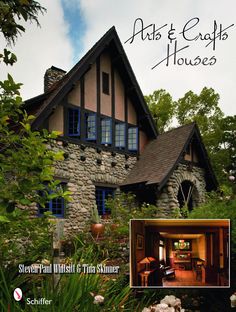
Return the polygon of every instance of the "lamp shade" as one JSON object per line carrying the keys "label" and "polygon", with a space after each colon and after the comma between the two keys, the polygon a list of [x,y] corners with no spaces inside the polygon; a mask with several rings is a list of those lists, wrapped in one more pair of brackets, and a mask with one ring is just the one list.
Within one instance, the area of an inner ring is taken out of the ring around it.
{"label": "lamp shade", "polygon": [[144,258],[138,263],[143,264],[147,264],[152,263],[150,262],[157,260],[155,258],[151,257],[146,257]]}

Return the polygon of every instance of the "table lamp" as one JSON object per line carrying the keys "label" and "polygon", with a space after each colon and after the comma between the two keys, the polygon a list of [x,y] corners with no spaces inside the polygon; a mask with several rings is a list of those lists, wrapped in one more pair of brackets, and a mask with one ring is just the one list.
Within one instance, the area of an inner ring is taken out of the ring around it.
{"label": "table lamp", "polygon": [[155,258],[151,257],[146,257],[142,259],[139,263],[141,264],[145,264],[145,269],[146,271],[150,270],[150,264],[151,262],[157,260]]}

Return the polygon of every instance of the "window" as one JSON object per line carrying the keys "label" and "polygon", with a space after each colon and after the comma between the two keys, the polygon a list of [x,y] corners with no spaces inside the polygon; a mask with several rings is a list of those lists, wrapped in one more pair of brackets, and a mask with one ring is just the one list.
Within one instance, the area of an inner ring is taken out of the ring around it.
{"label": "window", "polygon": [[159,258],[160,262],[162,260],[164,260],[164,241],[160,240],[159,243]]}
{"label": "window", "polygon": [[87,113],[85,114],[86,126],[86,140],[96,140],[96,114],[94,113]]}
{"label": "window", "polygon": [[131,151],[137,151],[138,147],[138,128],[136,127],[130,127],[128,130],[128,149]]}
{"label": "window", "polygon": [[[54,216],[59,218],[63,218],[64,217],[65,207],[65,202],[64,198],[60,197],[58,197],[50,200],[49,202],[45,203],[45,208],[41,206],[39,206],[39,215],[44,215],[42,214],[48,211],[51,211]],[[66,183],[60,183],[58,187],[62,187],[64,190],[66,186]]]}
{"label": "window", "polygon": [[109,95],[109,74],[104,72],[102,72],[102,89],[103,93]]}
{"label": "window", "polygon": [[101,121],[101,143],[104,144],[111,144],[112,142],[112,122],[111,118],[102,118]]}
{"label": "window", "polygon": [[114,190],[116,189],[105,187],[96,187],[96,202],[98,210],[99,215],[111,214],[110,213],[110,208],[109,210],[106,206],[106,201],[109,197],[113,197],[114,195]]}
{"label": "window", "polygon": [[120,148],[124,148],[125,146],[125,124],[123,123],[117,123],[115,126],[115,147]]}
{"label": "window", "polygon": [[80,110],[78,109],[68,109],[68,135],[71,136],[79,136],[80,134]]}

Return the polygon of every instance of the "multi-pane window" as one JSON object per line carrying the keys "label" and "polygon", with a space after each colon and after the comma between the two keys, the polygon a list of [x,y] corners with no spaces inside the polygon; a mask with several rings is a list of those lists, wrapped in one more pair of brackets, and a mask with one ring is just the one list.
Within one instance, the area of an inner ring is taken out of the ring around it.
{"label": "multi-pane window", "polygon": [[101,118],[101,143],[104,144],[111,144],[112,142],[112,122],[111,118]]}
{"label": "multi-pane window", "polygon": [[102,89],[103,93],[109,95],[109,74],[104,72],[102,72]]}
{"label": "multi-pane window", "polygon": [[86,139],[89,140],[96,140],[96,114],[94,113],[87,113],[85,114],[86,126]]}
{"label": "multi-pane window", "polygon": [[138,147],[138,128],[136,127],[130,127],[128,130],[128,150],[133,151],[137,151]]}
{"label": "multi-pane window", "polygon": [[[39,206],[39,215],[44,215],[42,214],[48,211],[49,211],[56,217],[62,218],[64,217],[65,207],[65,202],[64,198],[60,197],[58,197],[50,200],[49,202],[45,203],[45,207]],[[61,183],[58,187],[60,187],[64,189],[66,185],[65,183]]]}
{"label": "multi-pane window", "polygon": [[80,110],[78,109],[68,109],[68,135],[71,136],[79,136],[80,134]]}
{"label": "multi-pane window", "polygon": [[[138,151],[138,127],[130,125],[128,126],[125,122],[113,120],[111,117],[107,117],[103,116],[98,118],[97,112],[84,112],[77,108],[68,108],[68,118],[69,122],[68,127],[68,136],[72,137],[76,137],[84,140],[96,142],[97,139],[99,139],[100,143],[104,145],[108,146],[112,145],[113,141],[113,133],[114,135],[114,147],[121,150],[127,148],[129,151],[134,152]],[[114,130],[113,127],[113,121],[114,123]],[[82,138],[81,135],[81,130],[82,132]],[[83,122],[83,124],[80,123]]]}
{"label": "multi-pane window", "polygon": [[105,187],[96,187],[96,202],[98,210],[99,215],[111,214],[110,213],[110,208],[109,210],[106,206],[106,200],[109,198],[114,196],[114,190],[116,189]]}
{"label": "multi-pane window", "polygon": [[125,146],[125,124],[123,123],[117,123],[115,126],[115,147],[120,148],[124,148]]}

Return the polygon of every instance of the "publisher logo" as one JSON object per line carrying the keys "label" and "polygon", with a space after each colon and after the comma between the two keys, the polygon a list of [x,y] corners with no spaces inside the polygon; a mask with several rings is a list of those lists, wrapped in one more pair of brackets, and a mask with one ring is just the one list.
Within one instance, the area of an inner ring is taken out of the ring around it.
{"label": "publisher logo", "polygon": [[22,298],[22,290],[20,288],[16,288],[14,291],[13,295],[15,300],[18,301],[20,301]]}

